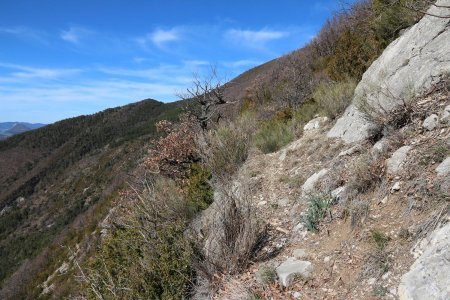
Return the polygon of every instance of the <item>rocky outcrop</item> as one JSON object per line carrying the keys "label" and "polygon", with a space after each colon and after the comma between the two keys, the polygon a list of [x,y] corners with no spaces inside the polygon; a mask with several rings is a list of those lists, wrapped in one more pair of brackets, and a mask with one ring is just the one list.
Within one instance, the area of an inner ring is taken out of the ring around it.
{"label": "rocky outcrop", "polygon": [[433,233],[429,239],[424,241],[421,251],[424,251],[411,267],[409,272],[403,275],[398,291],[400,300],[443,300],[450,299],[450,224],[448,224]]}
{"label": "rocky outcrop", "polygon": [[[378,59],[366,71],[356,89],[352,105],[348,107],[343,116],[338,120],[333,128],[329,131],[328,136],[341,138],[348,143],[361,141],[369,137],[371,132],[376,126],[365,118],[363,113],[357,109],[358,103],[364,102],[368,106],[378,110],[381,106],[383,111],[388,112],[402,105],[404,100],[410,99],[415,95],[421,95],[434,84],[441,80],[441,76],[450,71],[450,49],[449,45],[450,35],[450,19],[434,17],[426,14],[420,21],[409,29],[400,37],[389,45]],[[432,6],[429,11],[430,14],[441,15],[448,15],[448,9]],[[438,0],[436,4],[450,6],[450,0]]]}

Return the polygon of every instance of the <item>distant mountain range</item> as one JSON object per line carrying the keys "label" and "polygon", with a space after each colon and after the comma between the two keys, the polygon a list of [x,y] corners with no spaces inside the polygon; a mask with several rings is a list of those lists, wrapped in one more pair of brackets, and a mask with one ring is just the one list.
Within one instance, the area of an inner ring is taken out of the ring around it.
{"label": "distant mountain range", "polygon": [[14,135],[39,128],[45,126],[46,124],[37,123],[15,122],[3,122],[5,123],[0,123],[0,140],[2,140]]}

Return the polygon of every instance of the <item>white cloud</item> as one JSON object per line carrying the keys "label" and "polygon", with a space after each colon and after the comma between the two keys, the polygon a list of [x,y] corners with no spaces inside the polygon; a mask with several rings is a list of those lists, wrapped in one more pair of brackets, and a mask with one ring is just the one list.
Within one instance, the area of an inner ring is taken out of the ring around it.
{"label": "white cloud", "polygon": [[249,47],[260,47],[265,46],[265,44],[271,41],[280,39],[289,36],[289,32],[283,31],[277,31],[265,29],[257,30],[258,31],[249,30],[231,29],[225,32],[225,38],[231,42],[237,44],[243,45]]}
{"label": "white cloud", "polygon": [[7,77],[1,78],[0,77],[0,81],[4,80],[9,79],[9,82],[16,81],[20,79],[58,79],[62,77],[70,76],[78,74],[83,71],[80,69],[66,69],[44,68],[36,68],[27,66],[12,64],[4,63],[0,63],[0,69],[12,70],[13,71],[8,73]]}
{"label": "white cloud", "polygon": [[248,67],[255,66],[263,63],[260,61],[248,59],[243,59],[245,60],[240,60],[228,62],[224,62],[222,63],[225,67],[230,68],[235,68]]}
{"label": "white cloud", "polygon": [[65,41],[74,44],[79,44],[83,38],[84,39],[87,36],[91,35],[94,33],[92,31],[81,27],[71,27],[67,30],[65,30],[61,31],[60,38]]}
{"label": "white cloud", "polygon": [[165,30],[161,29],[157,29],[143,37],[137,39],[138,43],[142,45],[142,46],[146,46],[148,43],[152,43],[154,45],[159,48],[162,48],[168,43],[180,40],[181,36],[180,30],[175,28],[171,28],[173,29]]}

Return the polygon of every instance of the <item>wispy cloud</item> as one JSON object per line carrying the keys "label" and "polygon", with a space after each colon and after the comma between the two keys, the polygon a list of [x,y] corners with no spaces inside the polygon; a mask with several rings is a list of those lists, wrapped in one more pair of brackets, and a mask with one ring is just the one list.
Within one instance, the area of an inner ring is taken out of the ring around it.
{"label": "wispy cloud", "polygon": [[275,40],[281,39],[289,36],[289,32],[285,31],[278,31],[266,29],[256,30],[248,30],[234,29],[230,29],[225,32],[225,38],[232,43],[241,45],[247,47],[256,48],[263,47],[269,42]]}
{"label": "wispy cloud", "polygon": [[181,38],[181,34],[180,30],[176,28],[166,30],[162,29],[157,29],[150,33],[144,36],[137,39],[138,43],[142,46],[147,46],[148,42],[154,45],[159,48],[162,48],[168,43],[180,40]]}
{"label": "wispy cloud", "polygon": [[136,78],[160,83],[164,82],[177,85],[182,85],[186,86],[186,84],[190,83],[192,79],[192,74],[200,72],[211,64],[207,61],[199,60],[186,60],[179,64],[162,64],[158,66],[149,68],[122,68],[102,67],[98,68],[98,71],[108,75],[114,76],[118,78]]}
{"label": "wispy cloud", "polygon": [[9,35],[14,36],[17,38],[28,41],[36,41],[45,44],[49,43],[47,42],[48,34],[43,31],[38,30],[23,26],[14,26],[12,27],[0,27],[0,35]]}
{"label": "wispy cloud", "polygon": [[243,59],[245,60],[241,60],[224,62],[223,61],[222,65],[228,68],[238,68],[255,66],[261,64],[262,62],[260,61],[248,59]]}
{"label": "wispy cloud", "polygon": [[60,34],[60,38],[65,41],[73,44],[78,45],[84,38],[93,34],[93,31],[85,28],[76,26],[72,26],[67,30],[62,30]]}
{"label": "wispy cloud", "polygon": [[0,63],[0,70],[3,69],[10,70],[10,72],[7,72],[7,76],[2,79],[9,78],[9,81],[15,81],[12,79],[58,79],[62,77],[70,76],[78,74],[83,70],[79,69],[41,68],[37,68],[26,66],[21,65],[4,63]]}

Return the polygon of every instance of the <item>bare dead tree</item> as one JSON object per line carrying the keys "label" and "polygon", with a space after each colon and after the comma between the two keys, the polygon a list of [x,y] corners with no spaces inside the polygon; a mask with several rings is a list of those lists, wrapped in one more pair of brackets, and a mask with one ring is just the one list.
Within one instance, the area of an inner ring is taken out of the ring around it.
{"label": "bare dead tree", "polygon": [[193,100],[194,105],[189,108],[189,110],[197,119],[202,129],[206,130],[211,119],[216,117],[218,121],[221,117],[221,114],[219,113],[218,108],[223,105],[233,103],[226,99],[224,94],[225,88],[224,84],[225,80],[220,77],[215,66],[211,66],[209,72],[206,76],[202,77],[198,74],[194,74],[191,88],[187,88],[186,93],[179,93],[178,96],[183,100]]}

